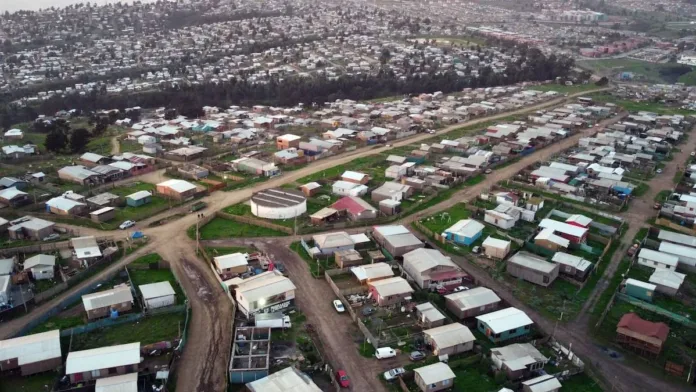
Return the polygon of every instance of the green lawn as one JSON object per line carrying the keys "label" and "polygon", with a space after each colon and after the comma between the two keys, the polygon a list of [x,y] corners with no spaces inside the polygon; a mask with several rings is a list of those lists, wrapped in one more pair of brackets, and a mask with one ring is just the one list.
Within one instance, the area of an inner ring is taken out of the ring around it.
{"label": "green lawn", "polygon": [[494,379],[486,374],[482,374],[477,368],[473,366],[463,370],[459,370],[455,372],[456,377],[454,383],[454,391],[459,392],[490,392],[499,390],[502,386],[496,383]]}
{"label": "green lawn", "polygon": [[314,277],[323,276],[323,272],[329,269],[336,268],[335,261],[333,256],[329,257],[323,256],[317,260],[312,258],[305,250],[302,246],[300,242],[294,242],[290,245],[290,249],[297,253],[308,265],[311,273]]}
{"label": "green lawn", "polygon": [[533,86],[529,87],[530,90],[545,91],[555,91],[562,94],[572,94],[581,92],[585,91],[589,91],[602,88],[601,86],[598,86],[592,83],[586,84],[578,84],[569,86],[556,84],[546,84],[537,86]]}
{"label": "green lawn", "polygon": [[155,253],[151,253],[140,257],[135,260],[131,263],[129,264],[134,265],[147,265],[158,262],[163,259],[162,258],[159,254]]}
{"label": "green lawn", "polygon": [[214,257],[226,255],[236,253],[251,253],[255,252],[255,249],[251,247],[205,247],[205,251],[209,256]]}
{"label": "green lawn", "polygon": [[[200,238],[203,240],[208,240],[235,237],[257,237],[280,236],[287,236],[288,234],[284,232],[243,223],[216,217],[207,224],[200,228]],[[195,233],[195,225],[193,230],[188,230]]]}
{"label": "green lawn", "polygon": [[682,75],[678,78],[678,82],[683,83],[688,86],[692,86],[696,85],[696,71],[692,71]]}
{"label": "green lawn", "polygon": [[333,179],[338,177],[347,170],[360,171],[367,171],[369,169],[381,164],[386,165],[385,159],[389,155],[379,154],[370,156],[357,158],[348,163],[335,166],[322,171],[320,171],[297,180],[298,184],[304,184],[325,179]]}
{"label": "green lawn", "polygon": [[[32,329],[31,334],[44,332],[53,330],[58,329],[62,330],[72,328],[78,326],[84,325],[85,321],[84,316],[65,317],[55,316],[50,318],[43,323]],[[76,303],[81,305],[81,302]]]}
{"label": "green lawn", "polygon": [[575,318],[575,317],[582,307],[583,303],[587,300],[587,295],[579,291],[578,287],[565,280],[558,278],[548,287],[544,287],[519,279],[513,277],[503,270],[493,277],[504,280],[507,286],[511,289],[514,296],[527,304],[550,320],[558,320],[562,311],[563,313],[563,322],[567,322]]}
{"label": "green lawn", "polygon": [[632,112],[645,111],[669,115],[674,114],[693,115],[694,111],[679,108],[679,107],[668,106],[658,102],[638,102],[630,100],[622,99],[613,96],[605,92],[595,93],[590,95],[596,103],[605,103],[610,102],[622,107],[626,110]]}
{"label": "green lawn", "polygon": [[175,313],[158,315],[144,318],[136,323],[128,323],[93,331],[88,333],[73,336],[71,351],[76,351],[96,348],[120,344],[139,342],[143,345],[155,343],[160,341],[171,340],[179,337],[179,333],[183,330],[185,317],[185,313]]}
{"label": "green lawn", "polygon": [[436,234],[440,234],[460,220],[469,218],[471,215],[471,211],[467,209],[464,204],[458,204],[446,210],[421,220],[421,224]]}
{"label": "green lawn", "polygon": [[671,67],[671,64],[655,63],[645,61],[626,58],[618,58],[616,59],[586,60],[577,61],[577,65],[581,67],[593,70],[600,73],[611,75],[615,75],[621,72],[632,72],[638,77],[642,77],[645,81],[653,83],[667,83],[672,84],[677,80],[668,80],[660,71]]}
{"label": "green lawn", "polygon": [[582,373],[583,374],[575,375],[566,380],[562,381],[562,388],[563,392],[603,392],[603,388],[596,381],[586,374]]}
{"label": "green lawn", "polygon": [[57,380],[58,374],[50,372],[26,376],[17,375],[11,376],[3,376],[0,380],[0,392],[47,392],[51,391],[54,384]]}

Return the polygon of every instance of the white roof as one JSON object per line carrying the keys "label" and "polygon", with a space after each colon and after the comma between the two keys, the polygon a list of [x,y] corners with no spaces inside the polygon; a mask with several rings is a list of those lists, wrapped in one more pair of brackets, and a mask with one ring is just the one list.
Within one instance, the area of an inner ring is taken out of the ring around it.
{"label": "white roof", "polygon": [[456,376],[448,365],[442,362],[436,362],[436,363],[426,366],[420,368],[414,369],[414,372],[420,376],[420,377],[426,385],[436,384],[444,380],[454,379]]}
{"label": "white roof", "polygon": [[350,236],[354,243],[355,244],[369,243],[371,241],[367,235],[363,233],[358,233],[360,234],[356,234],[350,235]]}
{"label": "white roof", "polygon": [[346,232],[335,232],[333,233],[321,234],[313,236],[314,244],[321,249],[335,248],[349,246],[353,247],[354,243],[350,235]]}
{"label": "white roof", "polygon": [[652,261],[654,261],[671,266],[676,267],[678,263],[679,258],[677,256],[659,251],[655,251],[647,248],[642,248],[638,255],[639,258],[643,258]]}
{"label": "white roof", "polygon": [[660,230],[658,235],[658,239],[675,243],[691,247],[696,248],[696,237],[674,232],[669,231],[665,230]]}
{"label": "white roof", "polygon": [[526,267],[533,270],[538,271],[545,273],[551,273],[553,270],[558,268],[557,264],[549,263],[543,258],[531,253],[524,251],[520,251],[511,257],[508,261],[508,263],[511,263]]}
{"label": "white roof", "polygon": [[528,343],[514,343],[507,346],[494,348],[491,349],[491,356],[497,358],[513,371],[522,370],[528,365],[538,362],[546,362],[547,358],[542,354],[532,345]]}
{"label": "white roof", "polygon": [[105,158],[105,157],[95,153],[88,152],[83,154],[80,158],[81,160],[85,160],[94,163],[98,163],[101,159]]}
{"label": "white roof", "polygon": [[443,255],[441,252],[436,249],[432,249],[418,248],[403,255],[403,262],[405,267],[408,266],[415,271],[422,273],[432,269],[444,266],[458,269],[457,265],[448,257]]}
{"label": "white roof", "polygon": [[476,317],[479,320],[485,323],[495,334],[533,324],[533,322],[522,310],[511,307]]}
{"label": "white roof", "polygon": [[20,136],[23,134],[22,130],[18,129],[11,129],[4,133],[5,136]]}
{"label": "white roof", "polygon": [[449,228],[445,230],[445,232],[452,233],[466,237],[470,238],[482,231],[485,226],[482,224],[472,219],[464,219],[459,221]]}
{"label": "white roof", "polygon": [[73,208],[77,206],[84,206],[84,203],[79,202],[60,196],[61,197],[52,198],[45,203],[52,208],[55,208],[59,210],[65,211],[69,211]]}
{"label": "white roof", "polygon": [[248,265],[247,255],[242,253],[235,253],[226,255],[214,257],[214,261],[216,265],[219,269],[224,269],[231,268]]}
{"label": "white roof", "polygon": [[148,191],[142,190],[141,190],[127,196],[126,197],[133,200],[138,200],[143,199],[147,197],[152,196],[152,193]]}
{"label": "white roof", "polygon": [[670,270],[665,269],[657,268],[649,278],[649,282],[654,284],[663,286],[673,288],[678,290],[683,283],[686,276],[685,274],[680,273]]}
{"label": "white roof", "polygon": [[413,288],[410,285],[406,280],[401,277],[394,277],[385,279],[378,280],[368,284],[373,287],[381,297],[385,297],[402,294],[414,292]]}
{"label": "white roof", "polygon": [[534,239],[537,240],[547,240],[560,246],[566,248],[569,246],[570,242],[568,239],[555,235],[553,229],[547,228],[540,231]]}
{"label": "white roof", "polygon": [[81,237],[73,238],[70,241],[73,248],[76,254],[77,258],[85,258],[98,257],[103,256],[101,252],[94,236],[89,236],[85,237]]}
{"label": "white roof", "polygon": [[171,295],[175,295],[175,292],[169,281],[163,281],[159,282],[141,285],[139,286],[142,296],[144,300],[155,298],[167,296]]}
{"label": "white roof", "polygon": [[590,225],[593,220],[590,218],[586,216],[579,214],[573,214],[568,219],[567,217],[566,222],[575,222],[581,225],[586,227]]}
{"label": "white roof", "polygon": [[530,392],[547,392],[556,391],[562,387],[562,384],[554,376],[546,374],[523,382],[522,384],[528,388]]}
{"label": "white roof", "polygon": [[138,387],[137,383],[138,377],[138,372],[105,378],[97,379],[95,387],[95,392],[138,392]]}
{"label": "white roof", "polygon": [[435,308],[433,304],[429,302],[416,305],[416,309],[424,316],[426,320],[432,322],[446,319],[445,316],[436,308]]}
{"label": "white roof", "polygon": [[571,266],[581,271],[585,271],[593,264],[590,262],[580,257],[569,254],[562,252],[556,252],[552,258],[552,261],[556,263]]}
{"label": "white roof", "polygon": [[640,287],[648,290],[653,291],[657,288],[654,284],[647,283],[635,279],[629,278],[627,279],[626,280],[626,285],[632,285],[630,286]]}
{"label": "white roof", "polygon": [[20,366],[24,365],[61,357],[60,334],[58,329],[51,331],[19,337],[0,341],[0,361],[6,361],[16,357]]}
{"label": "white roof", "polygon": [[382,262],[377,262],[379,263],[368,264],[351,268],[351,272],[355,275],[358,280],[375,279],[388,277],[392,277],[394,274],[392,269],[390,265],[386,263]]}
{"label": "white roof", "polygon": [[245,279],[237,286],[236,293],[244,298],[250,303],[262,299],[285,293],[297,289],[291,280],[284,276],[276,270],[274,271],[268,271],[250,278]]}
{"label": "white roof", "polygon": [[40,254],[32,257],[24,261],[24,269],[27,270],[37,266],[55,266],[56,262],[56,257],[52,255]]}
{"label": "white roof", "polygon": [[98,215],[111,211],[115,209],[114,207],[106,207],[90,212],[90,215]]}
{"label": "white roof", "polygon": [[384,237],[395,235],[406,234],[411,232],[404,226],[402,225],[388,225],[384,226],[375,226],[373,229]]}
{"label": "white roof", "polygon": [[363,185],[352,182],[340,180],[337,181],[336,181],[332,184],[332,188],[346,189],[348,190],[363,186],[365,185]]}
{"label": "white roof", "polygon": [[308,376],[291,366],[269,375],[259,380],[248,383],[246,386],[251,392],[321,392],[321,390]]}
{"label": "white roof", "polygon": [[576,237],[582,237],[589,230],[587,229],[550,219],[544,219],[540,222],[539,227],[545,228],[549,228],[555,231],[566,234]]}
{"label": "white roof", "polygon": [[685,246],[669,242],[664,241],[660,243],[659,250],[661,252],[676,256],[680,262],[689,264],[690,265],[694,265],[688,262],[688,259],[696,259],[696,251],[692,248]]}
{"label": "white roof", "polygon": [[28,194],[20,190],[15,187],[11,187],[6,189],[0,190],[0,198],[2,198],[6,200],[11,200],[18,196],[24,195]]}
{"label": "white roof", "polygon": [[315,182],[311,182],[302,186],[302,187],[307,189],[310,190],[316,189],[321,187],[321,185],[319,183]]}
{"label": "white roof", "polygon": [[179,193],[183,193],[192,189],[196,189],[196,186],[186,181],[177,179],[171,179],[156,185],[159,186],[167,187]]}
{"label": "white roof", "polygon": [[140,342],[106,347],[82,351],[70,352],[67,357],[66,364],[66,373],[67,375],[95,370],[104,369],[136,364],[140,363]]}
{"label": "white roof", "polygon": [[480,307],[502,301],[493,290],[485,287],[477,287],[472,289],[446,295],[445,298],[456,303],[461,310],[466,310]]}
{"label": "white roof", "polygon": [[90,294],[83,295],[82,299],[85,310],[88,311],[127,302],[133,302],[133,297],[129,286],[119,286],[111,289]]}
{"label": "white roof", "polygon": [[368,175],[366,174],[353,171],[346,171],[342,174],[341,178],[347,178],[353,180],[360,181],[365,177]]}
{"label": "white roof", "polygon": [[439,349],[446,348],[475,341],[476,340],[473,334],[469,329],[469,328],[459,323],[452,323],[423,331],[424,334],[429,336],[434,341]]}
{"label": "white roof", "polygon": [[483,247],[492,247],[498,249],[506,249],[511,243],[511,241],[505,241],[507,240],[498,239],[490,236],[486,238],[482,244]]}

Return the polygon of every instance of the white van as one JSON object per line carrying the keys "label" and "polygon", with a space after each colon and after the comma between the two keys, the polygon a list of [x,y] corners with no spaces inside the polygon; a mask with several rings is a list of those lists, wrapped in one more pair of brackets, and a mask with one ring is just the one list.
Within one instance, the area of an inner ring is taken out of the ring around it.
{"label": "white van", "polygon": [[375,357],[378,359],[382,359],[391,358],[396,356],[396,351],[393,349],[389,347],[381,347],[383,348],[378,348],[375,353]]}

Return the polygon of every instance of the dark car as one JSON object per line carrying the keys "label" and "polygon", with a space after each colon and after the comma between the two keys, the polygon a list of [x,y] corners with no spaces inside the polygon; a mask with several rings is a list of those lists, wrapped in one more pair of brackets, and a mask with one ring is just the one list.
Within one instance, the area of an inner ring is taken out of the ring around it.
{"label": "dark car", "polygon": [[374,313],[375,311],[376,310],[372,307],[368,307],[370,306],[363,308],[362,311],[363,316],[368,316]]}
{"label": "dark car", "polygon": [[426,355],[426,354],[420,351],[413,351],[415,352],[411,352],[409,357],[411,361],[419,361],[425,359]]}

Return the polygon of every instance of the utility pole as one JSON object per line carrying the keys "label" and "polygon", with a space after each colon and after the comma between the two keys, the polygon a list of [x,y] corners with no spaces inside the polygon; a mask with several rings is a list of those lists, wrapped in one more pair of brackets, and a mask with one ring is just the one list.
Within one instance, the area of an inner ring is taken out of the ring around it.
{"label": "utility pole", "polygon": [[199,241],[200,236],[199,232],[199,228],[200,218],[202,214],[198,213],[200,214],[197,214],[196,229],[196,250],[197,254],[200,248]]}

